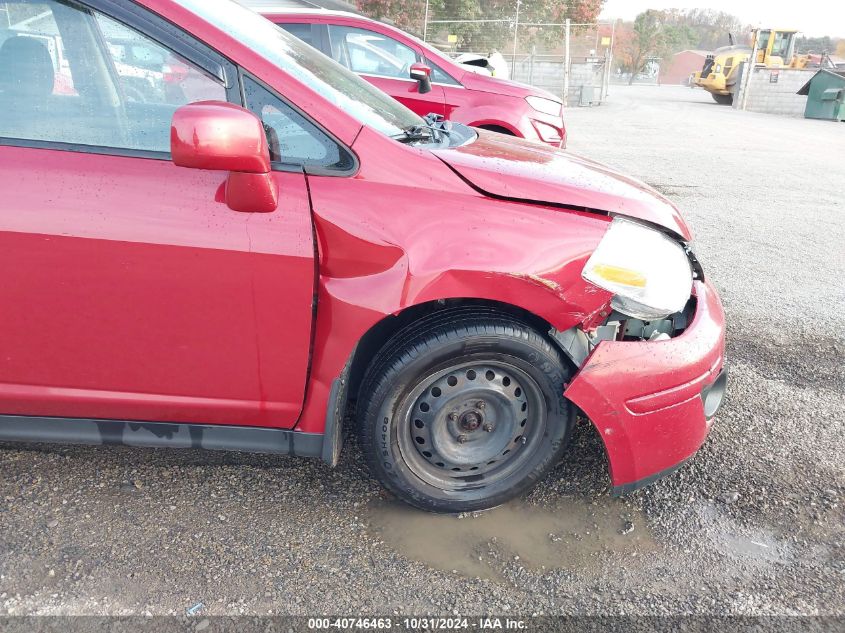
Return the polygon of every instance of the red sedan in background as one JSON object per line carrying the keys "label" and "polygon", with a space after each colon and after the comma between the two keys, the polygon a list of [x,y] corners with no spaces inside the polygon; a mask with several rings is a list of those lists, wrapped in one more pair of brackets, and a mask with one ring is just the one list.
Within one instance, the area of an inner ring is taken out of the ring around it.
{"label": "red sedan in background", "polygon": [[563,105],[560,99],[549,92],[529,86],[473,72],[412,35],[383,23],[356,14],[335,11],[290,9],[260,11],[265,17],[359,75],[421,116],[436,114],[452,121],[549,144],[555,147],[566,147],[566,131],[563,119]]}
{"label": "red sedan in background", "polygon": [[[691,252],[691,232],[673,204],[642,183],[554,148],[454,123],[428,122],[359,77],[258,15],[229,0],[0,0],[9,27],[0,36],[0,441],[60,442],[254,451],[316,457],[336,465],[346,424],[353,425],[371,470],[398,497],[427,510],[453,512],[490,508],[532,488],[562,460],[578,410],[592,421],[606,448],[614,491],[630,491],[669,472],[694,454],[705,439],[724,392],[724,316],[718,296]],[[59,86],[48,40],[61,47],[73,93]],[[135,71],[158,60],[141,93]]]}

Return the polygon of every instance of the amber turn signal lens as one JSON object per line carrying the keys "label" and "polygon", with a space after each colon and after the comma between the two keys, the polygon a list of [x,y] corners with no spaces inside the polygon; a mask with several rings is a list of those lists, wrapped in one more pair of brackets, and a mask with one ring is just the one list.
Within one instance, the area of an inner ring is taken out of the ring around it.
{"label": "amber turn signal lens", "polygon": [[645,288],[647,281],[645,276],[635,271],[621,267],[605,264],[597,264],[592,268],[592,272],[606,281],[627,286],[641,288]]}

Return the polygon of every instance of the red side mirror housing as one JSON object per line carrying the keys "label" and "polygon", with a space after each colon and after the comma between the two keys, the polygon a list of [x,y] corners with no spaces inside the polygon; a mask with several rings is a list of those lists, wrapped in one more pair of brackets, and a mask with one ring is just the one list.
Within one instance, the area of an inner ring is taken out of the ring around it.
{"label": "red side mirror housing", "polygon": [[419,85],[419,94],[426,94],[432,90],[431,78],[432,70],[429,66],[421,63],[416,63],[410,66],[410,78],[417,81]]}
{"label": "red side mirror housing", "polygon": [[225,187],[227,205],[235,211],[250,212],[272,212],[278,207],[278,188],[272,175],[269,150],[263,124],[254,114],[239,106],[221,101],[205,101],[188,104],[177,109],[173,116],[171,127],[171,155],[175,165],[188,168],[226,171],[230,172]]}

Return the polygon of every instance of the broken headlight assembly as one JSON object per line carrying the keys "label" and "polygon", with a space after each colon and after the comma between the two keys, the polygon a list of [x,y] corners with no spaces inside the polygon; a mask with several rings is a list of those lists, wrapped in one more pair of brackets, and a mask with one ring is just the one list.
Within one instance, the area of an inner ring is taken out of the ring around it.
{"label": "broken headlight assembly", "polygon": [[661,232],[633,221],[618,217],[614,221],[585,265],[582,275],[585,280],[614,294],[611,305],[619,313],[642,320],[662,319],[683,309],[691,297],[693,273],[689,258],[683,245]]}

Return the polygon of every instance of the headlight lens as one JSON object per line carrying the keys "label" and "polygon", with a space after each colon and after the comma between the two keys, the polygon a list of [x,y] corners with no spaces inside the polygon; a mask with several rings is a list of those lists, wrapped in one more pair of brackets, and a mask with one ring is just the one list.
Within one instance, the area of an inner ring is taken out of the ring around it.
{"label": "headlight lens", "polygon": [[526,100],[532,108],[542,113],[553,116],[560,116],[562,109],[562,103],[560,102],[545,98],[536,96],[527,96]]}
{"label": "headlight lens", "polygon": [[691,294],[693,274],[689,260],[681,245],[662,233],[632,221],[621,218],[616,218],[586,264],[582,274],[584,279],[614,294],[612,305],[617,310],[631,317],[647,320],[663,318],[683,309]]}
{"label": "headlight lens", "polygon": [[540,121],[531,121],[540,138],[545,142],[550,142],[559,143],[561,140],[561,130]]}
{"label": "headlight lens", "polygon": [[722,68],[720,64],[716,64],[714,68],[714,72],[716,73],[720,73],[722,69]]}

